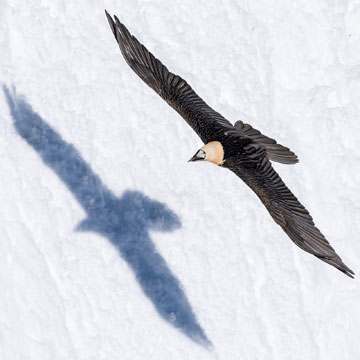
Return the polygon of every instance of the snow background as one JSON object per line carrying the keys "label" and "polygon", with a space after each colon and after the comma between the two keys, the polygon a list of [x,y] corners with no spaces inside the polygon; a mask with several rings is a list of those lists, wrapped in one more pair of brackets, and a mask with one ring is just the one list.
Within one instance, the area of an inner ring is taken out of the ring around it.
{"label": "snow background", "polygon": [[17,130],[4,91],[0,95],[0,198],[2,205],[0,209],[0,359],[360,359],[360,285],[335,269],[298,249],[274,222],[256,196],[232,173],[207,164],[186,163],[201,145],[201,141],[186,123],[130,70],[122,57],[105,18],[104,9],[118,16],[135,36],[172,71],[184,77],[207,103],[233,122],[240,118],[292,149],[301,159],[296,166],[274,165],[284,180],[314,217],[315,222],[348,266],[358,274],[360,219],[360,158],[357,143],[360,136],[360,1],[234,1],[109,1],[32,1],[9,0],[0,2],[0,84],[8,87],[16,101],[24,101],[65,144],[72,144],[75,152],[118,200],[128,191],[136,191],[151,201],[163,204],[165,214],[171,214],[175,225],[166,231],[149,230],[149,238],[170,272],[178,281],[197,321],[212,344],[212,349],[200,345],[159,315],[151,298],[145,294],[131,267],[111,241],[98,232],[76,230],[88,215],[59,174],[41,160],[41,153],[27,143]]}

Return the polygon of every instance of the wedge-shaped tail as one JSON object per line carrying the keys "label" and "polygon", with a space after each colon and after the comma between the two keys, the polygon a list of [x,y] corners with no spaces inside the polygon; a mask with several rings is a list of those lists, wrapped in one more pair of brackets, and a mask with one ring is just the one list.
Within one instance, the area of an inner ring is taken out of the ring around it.
{"label": "wedge-shaped tail", "polygon": [[264,135],[259,131],[248,124],[241,122],[243,121],[238,121],[233,125],[242,135],[251,138],[255,142],[262,145],[265,149],[267,157],[271,160],[277,162],[284,164],[294,164],[298,162],[298,156],[288,148],[278,144],[275,140]]}

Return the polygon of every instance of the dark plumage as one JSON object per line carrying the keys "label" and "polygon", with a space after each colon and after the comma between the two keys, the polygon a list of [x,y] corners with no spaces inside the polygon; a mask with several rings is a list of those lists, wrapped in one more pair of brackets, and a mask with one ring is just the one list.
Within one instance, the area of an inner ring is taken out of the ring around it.
{"label": "dark plumage", "polygon": [[[315,226],[311,216],[287,187],[273,168],[270,160],[286,164],[293,164],[298,162],[297,156],[287,148],[279,144],[274,140],[261,134],[259,131],[240,121],[236,122],[234,126],[220,114],[207,105],[193,90],[187,82],[179,76],[172,73],[139,42],[115,16],[114,20],[105,10],[106,15],[115,38],[126,61],[139,77],[155,91],[172,107],[180,114],[206,144],[191,160],[207,160],[229,169],[242,179],[257,195],[265,206],[274,220],[299,247],[340,270],[351,278],[354,272],[343,263],[341,259],[322,234]],[[216,153],[216,157],[212,159],[205,153],[209,150]]]}

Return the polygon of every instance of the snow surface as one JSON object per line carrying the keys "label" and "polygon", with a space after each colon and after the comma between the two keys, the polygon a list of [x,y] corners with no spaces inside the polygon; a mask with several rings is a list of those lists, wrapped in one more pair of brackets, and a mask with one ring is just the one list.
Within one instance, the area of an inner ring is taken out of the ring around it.
{"label": "snow surface", "polygon": [[9,0],[0,2],[0,157],[0,239],[0,359],[360,359],[360,283],[297,248],[277,226],[254,194],[232,173],[209,164],[186,163],[201,145],[201,141],[181,118],[133,73],[122,57],[105,18],[104,9],[119,16],[126,26],[172,71],[184,77],[205,101],[233,122],[242,119],[296,152],[301,162],[295,166],[274,165],[284,180],[312,214],[316,223],[349,267],[359,273],[360,241],[360,157],[358,147],[360,129],[360,1],[333,0],[181,1],[144,0],[98,1]]}

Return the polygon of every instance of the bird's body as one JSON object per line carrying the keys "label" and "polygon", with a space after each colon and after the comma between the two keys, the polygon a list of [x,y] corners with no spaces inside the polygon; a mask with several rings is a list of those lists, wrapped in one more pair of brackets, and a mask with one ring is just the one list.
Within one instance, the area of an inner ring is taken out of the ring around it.
{"label": "bird's body", "polygon": [[114,19],[106,12],[108,21],[122,53],[127,63],[141,79],[155,91],[172,107],[179,113],[198,135],[205,144],[194,156],[190,161],[205,160],[230,170],[238,176],[254,191],[265,206],[276,223],[280,225],[287,234],[299,247],[335,267],[350,277],[355,273],[345,265],[322,234],[315,226],[309,213],[286,186],[272,166],[270,160],[286,164],[293,164],[298,162],[297,156],[291,151],[247,124],[239,121],[233,125],[220,114],[207,105],[194,91],[186,81],[179,76],[172,73],[137,40],[116,17]]}

